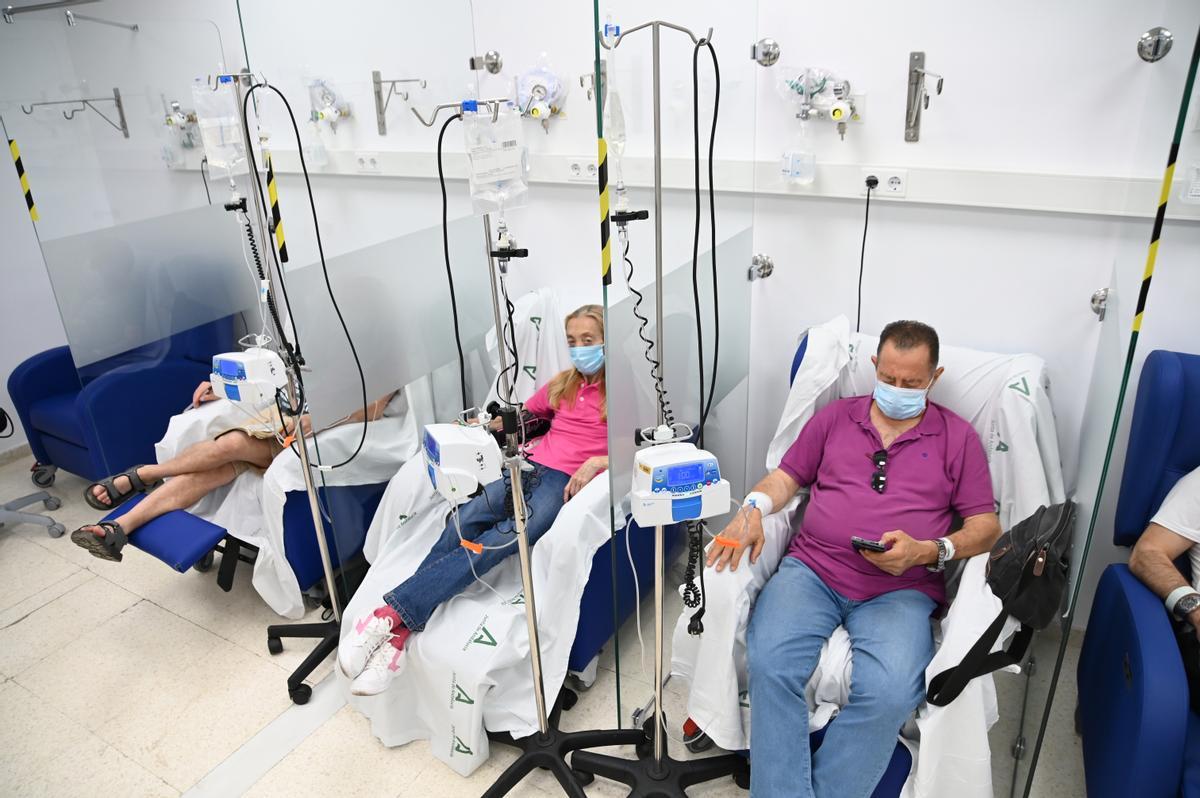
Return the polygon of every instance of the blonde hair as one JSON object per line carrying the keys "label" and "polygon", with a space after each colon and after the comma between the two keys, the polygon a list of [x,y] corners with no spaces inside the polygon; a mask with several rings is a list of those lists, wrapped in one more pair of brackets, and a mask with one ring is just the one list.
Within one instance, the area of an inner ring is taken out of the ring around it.
{"label": "blonde hair", "polygon": [[[559,373],[549,382],[548,397],[550,406],[556,410],[564,400],[573,405],[586,378],[578,369],[573,367]],[[602,336],[604,335],[604,324],[603,309],[600,305],[587,304],[570,313],[564,320],[564,325],[578,318],[588,318],[594,321],[598,327]],[[607,420],[607,409],[605,383],[603,378],[604,366],[594,375],[599,378],[598,383],[601,396],[600,414],[602,419]]]}

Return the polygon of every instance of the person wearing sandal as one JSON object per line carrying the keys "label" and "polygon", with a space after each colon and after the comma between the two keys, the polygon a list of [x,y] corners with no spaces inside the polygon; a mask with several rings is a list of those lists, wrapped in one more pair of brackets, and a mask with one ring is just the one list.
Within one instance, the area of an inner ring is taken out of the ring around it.
{"label": "person wearing sandal", "polygon": [[[72,541],[98,558],[118,562],[123,558],[121,550],[131,535],[144,524],[170,511],[191,507],[209,493],[231,482],[248,469],[265,470],[284,448],[284,436],[292,432],[293,420],[280,421],[278,413],[274,412],[260,423],[249,422],[245,425],[222,432],[213,439],[196,443],[164,463],[137,466],[93,484],[86,489],[84,497],[89,505],[104,512],[110,512],[141,492],[150,495],[118,519],[82,526],[71,534]],[[333,425],[379,419],[394,396],[393,392]],[[193,407],[218,399],[207,380],[199,385],[193,395]],[[310,418],[307,414],[299,417],[305,435],[311,434]]]}

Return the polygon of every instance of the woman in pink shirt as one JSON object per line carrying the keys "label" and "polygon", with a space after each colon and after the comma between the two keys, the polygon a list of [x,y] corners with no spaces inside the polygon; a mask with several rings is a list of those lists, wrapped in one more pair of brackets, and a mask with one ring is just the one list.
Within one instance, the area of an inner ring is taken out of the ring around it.
{"label": "woman in pink shirt", "polygon": [[[486,485],[481,493],[458,509],[458,525],[451,521],[414,574],[383,597],[385,603],[356,622],[353,633],[340,642],[339,665],[345,676],[355,679],[350,690],[356,695],[374,695],[384,691],[397,672],[406,637],[422,630],[434,611],[516,551],[510,486],[506,477]],[[527,450],[534,471],[524,474],[527,534],[531,545],[548,531],[563,504],[608,467],[606,400],[604,381],[603,310],[599,305],[585,305],[566,317],[566,331],[573,367],[556,375],[524,404],[527,410],[550,421],[550,430]],[[461,541],[482,545],[482,551],[468,550]]]}

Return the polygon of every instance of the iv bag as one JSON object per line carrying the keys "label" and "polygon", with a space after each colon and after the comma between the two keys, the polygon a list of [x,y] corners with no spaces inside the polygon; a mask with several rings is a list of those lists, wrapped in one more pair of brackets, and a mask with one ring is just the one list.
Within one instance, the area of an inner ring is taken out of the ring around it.
{"label": "iv bag", "polygon": [[220,76],[215,91],[203,79],[197,79],[192,86],[192,94],[203,146],[210,168],[223,170],[231,175],[248,171],[238,99],[232,76]]}
{"label": "iv bag", "polygon": [[462,120],[468,157],[470,185],[473,208],[476,214],[482,215],[525,204],[528,190],[528,153],[524,140],[520,113],[509,104],[503,105],[494,123],[491,110],[485,105],[474,107],[472,101],[463,102]]}

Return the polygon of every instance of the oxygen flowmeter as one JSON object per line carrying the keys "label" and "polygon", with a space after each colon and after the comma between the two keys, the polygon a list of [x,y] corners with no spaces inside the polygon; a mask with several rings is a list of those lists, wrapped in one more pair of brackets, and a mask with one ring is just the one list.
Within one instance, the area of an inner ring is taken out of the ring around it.
{"label": "oxygen flowmeter", "polygon": [[439,423],[424,426],[423,454],[430,481],[436,491],[454,506],[464,503],[482,486],[501,478],[501,451],[486,424],[466,425],[455,423]]}
{"label": "oxygen flowmeter", "polygon": [[675,441],[650,446],[637,452],[633,472],[631,508],[634,519],[640,527],[665,526],[684,521],[703,519],[728,512],[730,505],[730,483],[722,478],[718,462],[714,455],[687,442]]}

